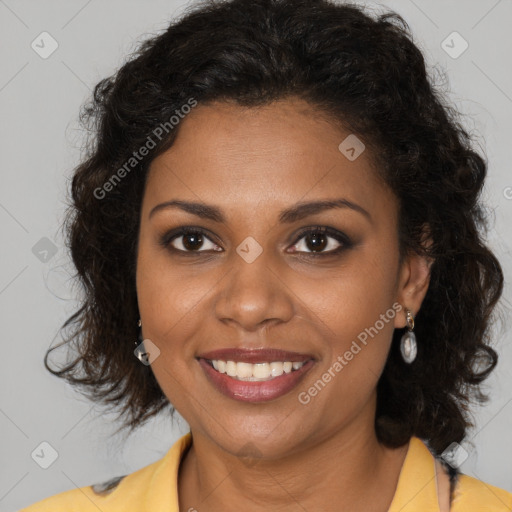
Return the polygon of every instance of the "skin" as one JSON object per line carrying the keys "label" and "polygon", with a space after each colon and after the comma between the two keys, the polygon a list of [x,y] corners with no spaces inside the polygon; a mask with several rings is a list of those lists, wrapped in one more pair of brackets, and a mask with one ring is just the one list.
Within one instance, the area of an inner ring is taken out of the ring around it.
{"label": "skin", "polygon": [[[368,147],[354,162],[346,158],[337,147],[350,133],[326,119],[301,99],[290,98],[257,108],[245,108],[227,102],[196,106],[182,122],[175,144],[152,162],[142,205],[137,264],[137,290],[144,337],[152,340],[162,351],[151,367],[164,393],[190,426],[194,443],[181,462],[178,486],[180,510],[217,511],[262,510],[385,511],[390,506],[408,445],[390,450],[378,442],[374,428],[377,382],[385,364],[394,328],[405,328],[405,309],[400,310],[306,406],[298,401],[298,392],[307,391],[350,347],[364,329],[371,326],[396,303],[416,314],[428,289],[430,261],[412,254],[399,266],[397,223],[398,203],[392,191],[376,176]],[[201,353],[226,347],[261,348],[272,347],[314,355],[315,364],[293,391],[270,402],[246,403],[224,396],[211,385],[195,357]],[[297,203],[343,197],[367,210],[372,220],[351,208],[332,208],[285,225],[279,222],[280,211]],[[301,227],[329,226],[347,235],[354,244],[337,255],[326,255],[341,245],[329,234],[323,256],[307,258],[315,249],[308,236],[297,239]],[[201,202],[220,207],[226,218],[225,224],[204,219],[177,208],[160,209],[149,217],[154,206],[172,199]],[[166,247],[158,242],[165,233],[184,225],[200,227],[211,233],[198,250],[182,253],[185,236],[178,237]],[[250,264],[235,251],[248,236],[255,238],[263,252]]]}

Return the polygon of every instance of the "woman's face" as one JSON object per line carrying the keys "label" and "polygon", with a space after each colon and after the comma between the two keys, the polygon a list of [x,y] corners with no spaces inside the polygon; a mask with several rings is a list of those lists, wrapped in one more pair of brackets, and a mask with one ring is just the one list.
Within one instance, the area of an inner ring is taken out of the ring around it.
{"label": "woman's face", "polygon": [[[201,434],[234,455],[250,444],[262,456],[272,458],[304,448],[340,432],[367,433],[373,429],[377,383],[385,364],[394,327],[405,327],[404,306],[416,313],[426,290],[427,268],[420,259],[408,259],[399,267],[397,227],[397,200],[372,170],[368,150],[354,144],[353,136],[339,146],[351,134],[335,128],[300,99],[287,99],[262,108],[245,108],[225,103],[196,106],[181,123],[175,144],[152,162],[142,206],[137,269],[137,291],[144,336],[161,350],[151,367],[164,393],[189,424],[193,433]],[[305,206],[319,201],[336,201],[337,207]],[[202,234],[178,234],[183,226],[194,227]],[[164,204],[171,201],[181,201],[183,207]],[[250,375],[262,380],[247,381]],[[318,227],[329,231],[318,234]]]}

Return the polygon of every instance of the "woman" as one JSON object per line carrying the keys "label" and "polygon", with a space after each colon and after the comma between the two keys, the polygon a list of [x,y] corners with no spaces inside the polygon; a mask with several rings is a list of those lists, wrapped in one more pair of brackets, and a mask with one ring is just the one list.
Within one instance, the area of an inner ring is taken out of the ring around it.
{"label": "woman", "polygon": [[117,74],[100,82],[85,113],[97,131],[89,156],[75,171],[67,226],[72,257],[85,291],[83,307],[64,324],[80,348],[78,359],[55,373],[86,391],[92,399],[119,406],[130,432],[162,410],[178,410],[191,428],[158,462],[101,484],[73,489],[30,506],[24,511],[215,511],[219,510],[422,511],[511,510],[512,494],[460,473],[457,469],[470,423],[466,408],[473,398],[484,400],[478,386],[496,366],[497,354],[489,345],[488,329],[503,286],[502,268],[483,240],[485,220],[479,198],[487,166],[426,74],[424,60],[401,17],[392,12],[373,18],[360,7],[319,0],[235,0],[199,5],[157,37],[148,40]]}

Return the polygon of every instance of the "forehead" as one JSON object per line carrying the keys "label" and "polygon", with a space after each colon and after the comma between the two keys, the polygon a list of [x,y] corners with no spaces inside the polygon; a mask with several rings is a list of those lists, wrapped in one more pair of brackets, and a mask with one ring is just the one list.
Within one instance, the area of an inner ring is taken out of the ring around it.
{"label": "forehead", "polygon": [[344,196],[356,202],[365,203],[389,201],[389,192],[377,176],[368,149],[364,149],[355,159],[349,159],[338,147],[352,134],[301,99],[285,99],[260,107],[244,107],[233,103],[219,102],[197,106],[180,122],[178,134],[172,147],[152,161],[145,193],[153,203],[178,197],[235,207],[257,208],[288,205],[295,202]]}

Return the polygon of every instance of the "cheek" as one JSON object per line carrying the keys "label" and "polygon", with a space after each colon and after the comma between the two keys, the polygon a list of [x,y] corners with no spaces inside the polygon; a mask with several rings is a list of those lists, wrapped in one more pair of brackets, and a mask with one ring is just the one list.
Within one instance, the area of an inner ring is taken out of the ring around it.
{"label": "cheek", "polygon": [[136,280],[139,309],[143,322],[142,327],[144,338],[149,339],[158,347],[160,354],[153,362],[150,367],[164,394],[174,407],[185,413],[189,410],[190,404],[188,400],[189,390],[193,388],[193,380],[189,366],[194,363],[192,349],[186,341],[194,336],[195,323],[191,320],[198,303],[204,295],[204,290],[192,285],[189,279],[179,272],[177,266],[172,266],[164,249],[152,247],[147,240],[141,239],[137,264]]}
{"label": "cheek", "polygon": [[[342,371],[349,381],[357,383],[373,375],[369,380],[373,382],[380,375],[387,357],[394,328],[394,320],[398,306],[396,302],[396,280],[397,254],[392,250],[382,250],[366,247],[353,256],[340,273],[324,283],[322,289],[310,296],[308,305],[328,328],[325,352],[328,356],[324,365],[330,367],[337,361],[343,366]],[[338,370],[337,374],[342,372],[338,364]]]}
{"label": "cheek", "polygon": [[372,243],[355,251],[341,263],[338,270],[330,270],[328,277],[318,277],[318,280],[308,279],[301,283],[299,279],[295,284],[299,296],[303,297],[309,309],[315,313],[316,317],[321,319],[331,328],[331,334],[341,335],[343,339],[350,337],[356,337],[358,333],[374,324],[392,305],[396,297],[397,259],[395,252],[382,245]]}
{"label": "cheek", "polygon": [[143,334],[154,342],[162,352],[178,352],[180,344],[187,346],[183,341],[189,339],[197,319],[195,314],[198,306],[205,297],[210,286],[207,279],[194,278],[185,265],[173,265],[165,249],[152,247],[148,241],[141,239],[137,264],[137,295],[139,306],[139,310],[143,319]]}

